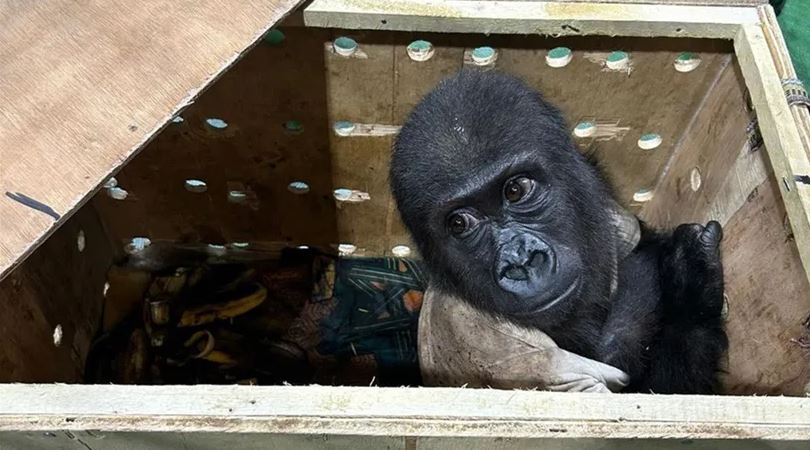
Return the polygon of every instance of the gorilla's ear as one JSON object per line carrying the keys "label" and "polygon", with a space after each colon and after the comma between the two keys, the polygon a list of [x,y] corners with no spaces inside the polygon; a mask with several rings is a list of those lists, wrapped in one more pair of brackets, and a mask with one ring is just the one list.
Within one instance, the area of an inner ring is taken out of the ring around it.
{"label": "gorilla's ear", "polygon": [[628,211],[611,198],[609,207],[613,226],[615,227],[619,237],[617,244],[617,256],[618,262],[622,260],[632,252],[639,243],[641,232],[639,222],[636,216]]}

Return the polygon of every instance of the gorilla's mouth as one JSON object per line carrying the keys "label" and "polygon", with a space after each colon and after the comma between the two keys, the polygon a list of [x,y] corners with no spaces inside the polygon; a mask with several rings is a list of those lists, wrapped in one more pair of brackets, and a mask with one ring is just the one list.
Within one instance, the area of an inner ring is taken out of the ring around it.
{"label": "gorilla's mouth", "polygon": [[516,313],[515,316],[520,317],[532,316],[545,311],[568,298],[577,291],[580,285],[581,277],[576,277],[566,289],[561,294],[554,298],[543,301],[541,305],[538,307],[524,312]]}

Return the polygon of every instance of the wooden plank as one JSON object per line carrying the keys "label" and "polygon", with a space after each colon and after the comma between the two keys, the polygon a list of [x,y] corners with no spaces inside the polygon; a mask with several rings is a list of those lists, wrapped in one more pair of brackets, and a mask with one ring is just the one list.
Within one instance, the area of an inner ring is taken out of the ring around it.
{"label": "wooden plank", "polygon": [[[368,195],[368,199],[361,202],[338,201],[337,212],[338,244],[349,244],[357,247],[355,255],[383,255],[389,253],[387,233],[389,217],[393,212],[390,207],[392,201],[387,180],[388,163],[393,133],[340,136],[330,129],[330,149],[333,169],[332,180],[335,188],[361,192]],[[395,40],[402,37],[361,32],[353,32],[348,35],[358,43],[358,53],[353,57],[342,56],[334,52],[331,41],[326,43],[321,51],[325,52],[329,127],[340,121],[389,127],[393,125],[394,67]],[[339,38],[342,33],[334,32],[332,38]]]}
{"label": "wooden plank", "polygon": [[[8,277],[0,282],[0,332],[3,336],[0,346],[0,382],[80,382],[84,371],[84,362],[92,340],[95,336],[101,315],[107,270],[112,261],[113,251],[95,210],[90,207],[83,209],[69,220]],[[54,337],[57,326],[61,337],[57,346]]]}
{"label": "wooden plank", "polygon": [[490,34],[547,34],[556,36],[577,35],[704,37],[729,39],[735,36],[740,24],[757,24],[759,20],[756,9],[751,7],[627,4],[532,1],[497,2],[481,0],[389,0],[373,2],[362,0],[315,0],[304,10],[304,22],[308,26],[333,28],[477,33]]}
{"label": "wooden plank", "polygon": [[[746,146],[748,138],[745,130],[751,119],[746,107],[745,86],[737,66],[727,59],[726,65],[707,90],[688,127],[684,131],[671,158],[654,189],[654,197],[642,210],[640,217],[651,224],[663,227],[673,227],[683,223],[698,221],[719,220],[723,218],[710,216],[711,208],[740,154],[740,150],[751,151]],[[758,183],[745,192],[741,192],[743,199]]]}
{"label": "wooden plank", "polygon": [[754,439],[785,440],[810,439],[810,410],[807,399],[786,397],[682,396],[638,394],[580,394],[484,389],[285,386],[222,386],[0,385],[0,431],[84,430],[113,431],[265,433],[459,437],[542,438]]}
{"label": "wooden plank", "polygon": [[[149,237],[153,242],[165,240],[207,244],[248,243],[252,249],[261,248],[265,242],[292,245],[328,246],[336,241],[335,204],[332,194],[331,160],[328,148],[330,129],[326,114],[326,81],[324,75],[323,43],[329,40],[328,30],[297,28],[281,28],[285,38],[279,43],[262,42],[247,54],[181,114],[182,122],[170,124],[132,161],[115,176],[119,185],[129,193],[125,200],[115,200],[102,191],[93,199],[109,230],[119,245],[135,236]],[[228,194],[233,185],[241,186],[253,197],[243,202],[232,202]],[[187,179],[204,181],[207,191],[198,193],[190,192],[183,186]],[[289,190],[289,184],[295,181],[307,182],[310,192],[297,195]],[[223,130],[213,130],[205,123],[208,118],[220,118],[229,125]],[[304,127],[300,132],[288,132],[283,125],[294,119]]]}
{"label": "wooden plank", "polygon": [[810,280],[810,184],[797,182],[796,177],[810,176],[810,161],[803,147],[802,141],[791,111],[787,103],[762,27],[758,25],[743,25],[735,41],[735,47],[741,69],[746,81],[757,116],[760,129],[775,176],[780,186],[781,196],[786,208],[806,277]]}
{"label": "wooden plank", "polygon": [[111,5],[102,1],[80,2],[4,2],[0,8],[0,60],[4,61],[0,69],[0,98],[5,126],[0,129],[0,196],[0,277],[27,255],[84,203],[108,176],[135,155],[178,110],[192,103],[201,90],[232,64],[273,25],[301,1],[297,0],[250,0],[237,4],[219,1],[199,3],[151,1]]}
{"label": "wooden plank", "polygon": [[804,346],[810,332],[804,321],[810,316],[810,290],[789,225],[785,221],[785,208],[779,200],[779,183],[772,177],[755,189],[725,227],[722,247],[728,305],[728,320],[726,326],[730,341],[727,372],[724,381],[726,392],[733,394],[752,394],[805,395],[810,381],[810,353]]}
{"label": "wooden plank", "polygon": [[[580,121],[595,121],[600,127],[599,138],[574,138],[583,152],[594,157],[610,182],[619,201],[637,213],[644,204],[633,201],[635,192],[655,187],[673,152],[697,114],[703,100],[708,97],[720,74],[729,63],[731,47],[724,41],[657,38],[652,39],[579,37],[575,38],[555,38],[496,36],[485,40],[499,50],[497,66],[501,70],[517,75],[542,92],[545,97],[560,107],[572,128]],[[550,68],[545,60],[546,52],[557,46],[569,47],[573,53],[572,61],[563,68]],[[610,52],[618,49],[627,52],[631,60],[631,68],[627,71],[607,71],[603,64]],[[673,63],[680,53],[688,51],[701,58],[701,64],[692,72],[682,73],[674,69]],[[661,135],[661,144],[653,150],[643,150],[636,145],[640,137],[648,132]]]}

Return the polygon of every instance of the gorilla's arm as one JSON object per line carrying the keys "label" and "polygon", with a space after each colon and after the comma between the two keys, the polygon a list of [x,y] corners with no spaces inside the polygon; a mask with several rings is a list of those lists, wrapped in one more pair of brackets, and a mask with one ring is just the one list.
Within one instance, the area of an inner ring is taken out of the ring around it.
{"label": "gorilla's arm", "polygon": [[647,232],[635,253],[626,259],[620,268],[620,287],[604,327],[600,350],[601,360],[628,373],[632,381],[627,390],[638,392],[707,394],[715,392],[719,361],[728,346],[722,318],[723,296],[723,272],[719,249],[723,233],[718,222],[711,222],[705,227],[696,224],[680,225],[671,236]]}

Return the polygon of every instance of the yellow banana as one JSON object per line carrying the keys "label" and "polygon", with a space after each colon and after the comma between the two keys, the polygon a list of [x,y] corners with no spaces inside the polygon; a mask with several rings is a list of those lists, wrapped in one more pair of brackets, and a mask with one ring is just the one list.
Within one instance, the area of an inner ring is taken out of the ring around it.
{"label": "yellow banana", "polygon": [[183,312],[179,321],[178,327],[186,327],[197,326],[210,323],[219,320],[228,319],[236,317],[249,311],[261,304],[266,299],[267,293],[266,288],[259,284],[254,284],[254,290],[248,295],[241,298],[220,303],[203,305],[188,309]]}

